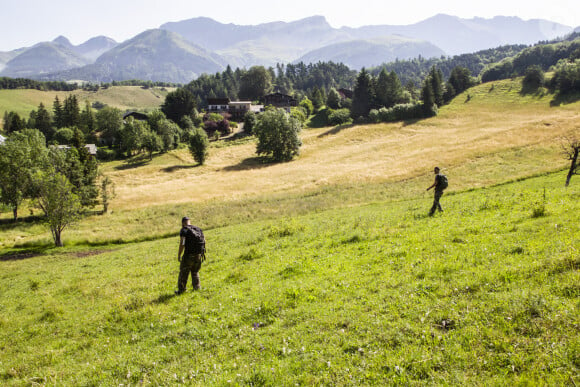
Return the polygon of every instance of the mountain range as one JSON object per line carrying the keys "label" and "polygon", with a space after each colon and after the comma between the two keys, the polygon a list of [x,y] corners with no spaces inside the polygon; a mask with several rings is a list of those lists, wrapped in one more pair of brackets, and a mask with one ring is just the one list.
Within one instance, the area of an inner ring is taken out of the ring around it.
{"label": "mountain range", "polygon": [[331,61],[344,63],[354,70],[400,59],[469,53],[506,44],[530,44],[563,36],[574,31],[571,27],[540,19],[525,21],[516,17],[504,17],[463,19],[458,17],[440,14],[415,24],[398,26],[390,25],[332,28],[323,16],[315,16],[292,22],[275,22],[256,25],[225,24],[203,17],[163,24],[159,29],[148,30],[120,44],[104,36],[95,37],[78,46],[72,45],[69,40],[61,36],[50,42],[42,42],[31,47],[7,52],[0,52],[0,76],[23,77],[44,80],[82,80],[94,82],[133,79],[185,83],[204,73],[213,73],[224,70],[226,66],[246,68],[255,65],[273,66],[277,63],[283,63]]}

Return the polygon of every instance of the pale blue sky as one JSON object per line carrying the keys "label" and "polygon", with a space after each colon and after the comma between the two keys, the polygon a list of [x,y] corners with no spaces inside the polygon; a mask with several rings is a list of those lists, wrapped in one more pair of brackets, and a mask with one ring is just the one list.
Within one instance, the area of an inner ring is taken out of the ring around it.
{"label": "pale blue sky", "polygon": [[290,1],[240,0],[204,1],[190,0],[0,0],[0,51],[7,51],[53,39],[60,35],[66,36],[75,46],[95,36],[106,35],[120,42],[130,38],[147,29],[156,28],[166,22],[183,20],[201,16],[210,17],[222,23],[255,24],[277,21],[291,21],[314,15],[323,15],[333,27],[349,26],[354,27],[373,24],[411,24],[440,13],[444,13],[465,18],[503,16],[517,16],[525,20],[541,18],[561,23],[573,27],[580,26],[580,4],[579,0],[527,1],[492,0],[482,1],[454,0],[432,0],[428,1],[410,0],[389,1],[383,0],[350,0],[346,3],[339,0],[294,0]]}

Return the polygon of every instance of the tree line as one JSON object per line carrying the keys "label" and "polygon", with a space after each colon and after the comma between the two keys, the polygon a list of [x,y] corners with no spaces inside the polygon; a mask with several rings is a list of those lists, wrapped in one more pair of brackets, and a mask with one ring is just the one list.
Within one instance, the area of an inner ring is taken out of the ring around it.
{"label": "tree line", "polygon": [[158,87],[179,87],[184,85],[168,82],[158,82],[138,80],[113,81],[109,83],[101,83],[97,84],[87,83],[81,83],[61,81],[40,81],[23,78],[18,78],[0,77],[0,90],[29,89],[44,91],[72,91],[82,89],[90,91],[96,91],[102,88],[107,88],[113,86],[139,86],[147,88]]}

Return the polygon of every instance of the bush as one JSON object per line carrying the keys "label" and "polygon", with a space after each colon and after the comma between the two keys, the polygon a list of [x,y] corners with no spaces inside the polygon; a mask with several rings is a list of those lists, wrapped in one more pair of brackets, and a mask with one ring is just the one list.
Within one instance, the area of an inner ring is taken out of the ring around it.
{"label": "bush", "polygon": [[328,123],[332,125],[340,125],[353,122],[350,116],[350,110],[345,108],[342,109],[332,110],[329,111],[328,118]]}
{"label": "bush", "polygon": [[304,108],[308,116],[312,115],[314,112],[314,106],[311,100],[306,97],[304,97],[304,98],[299,104],[299,106]]}
{"label": "bush", "polygon": [[580,59],[576,59],[574,62],[562,61],[556,67],[554,75],[550,82],[550,87],[556,91],[563,94],[580,91]]}
{"label": "bush", "polygon": [[437,109],[435,104],[431,109],[425,109],[424,105],[420,103],[410,103],[408,104],[398,104],[390,108],[381,108],[378,112],[378,120],[381,122],[392,122],[396,121],[429,117],[437,114]]}
{"label": "bush", "polygon": [[380,121],[379,118],[379,111],[375,109],[371,109],[368,116],[370,122],[373,123],[377,123]]}
{"label": "bush", "polygon": [[107,148],[98,148],[97,153],[97,159],[103,161],[111,161],[115,160],[117,156],[117,152],[115,150]]}
{"label": "bush", "polygon": [[524,77],[522,81],[522,86],[524,90],[536,90],[544,84],[544,73],[540,67],[536,65],[532,65],[526,69]]}
{"label": "bush", "polygon": [[71,142],[73,138],[74,134],[73,130],[69,128],[62,128],[56,131],[54,138],[59,144],[64,145],[70,145]]}
{"label": "bush", "polygon": [[189,137],[189,149],[194,159],[199,165],[203,165],[208,155],[209,140],[207,134],[203,129],[199,128],[195,128]]}
{"label": "bush", "polygon": [[301,122],[301,124],[304,124],[305,123],[307,119],[306,110],[302,107],[294,107],[292,108],[291,109],[291,116],[295,118]]}
{"label": "bush", "polygon": [[253,131],[255,126],[257,122],[257,117],[255,113],[250,111],[248,111],[244,116],[244,131],[248,134],[253,134]]}

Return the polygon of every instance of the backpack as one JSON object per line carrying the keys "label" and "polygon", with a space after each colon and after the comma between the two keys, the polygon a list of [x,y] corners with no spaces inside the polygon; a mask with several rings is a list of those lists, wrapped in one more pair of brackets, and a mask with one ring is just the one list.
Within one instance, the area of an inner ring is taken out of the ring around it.
{"label": "backpack", "polygon": [[186,252],[194,254],[200,254],[205,257],[205,238],[202,230],[198,227],[191,225],[186,226],[185,240]]}
{"label": "backpack", "polygon": [[438,185],[436,188],[439,190],[445,190],[448,186],[448,180],[446,176],[447,175],[440,174],[439,177]]}

